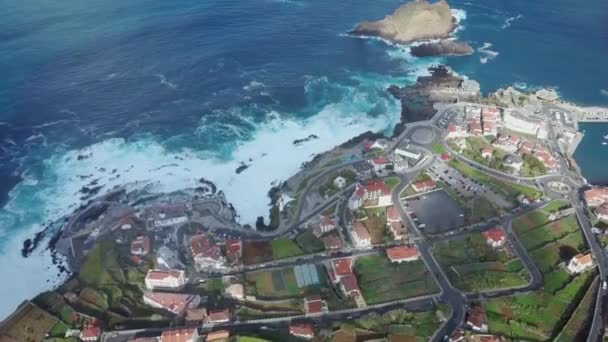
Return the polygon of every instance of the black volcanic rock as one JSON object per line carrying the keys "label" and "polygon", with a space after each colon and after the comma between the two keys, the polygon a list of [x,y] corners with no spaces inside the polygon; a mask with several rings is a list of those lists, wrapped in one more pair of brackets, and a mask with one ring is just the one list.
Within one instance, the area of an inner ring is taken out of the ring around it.
{"label": "black volcanic rock", "polygon": [[424,43],[410,48],[410,51],[413,56],[418,57],[436,56],[443,55],[453,55],[458,56],[469,55],[474,52],[472,47],[467,43],[450,40],[440,40],[442,41],[431,43]]}

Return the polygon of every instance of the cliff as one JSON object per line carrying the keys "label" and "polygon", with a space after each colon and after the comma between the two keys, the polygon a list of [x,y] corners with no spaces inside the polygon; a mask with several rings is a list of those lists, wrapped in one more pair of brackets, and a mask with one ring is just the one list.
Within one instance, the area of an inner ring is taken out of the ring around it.
{"label": "cliff", "polygon": [[473,48],[467,43],[450,40],[442,40],[435,43],[424,43],[417,46],[413,46],[410,50],[412,55],[416,57],[436,56],[441,55],[453,55],[458,56],[469,55],[474,52]]}
{"label": "cliff", "polygon": [[350,34],[380,37],[396,43],[408,43],[425,39],[446,38],[454,29],[456,25],[449,6],[445,0],[441,0],[436,3],[432,4],[425,0],[415,0],[399,7],[392,15],[388,15],[383,19],[375,22],[365,21],[358,24]]}

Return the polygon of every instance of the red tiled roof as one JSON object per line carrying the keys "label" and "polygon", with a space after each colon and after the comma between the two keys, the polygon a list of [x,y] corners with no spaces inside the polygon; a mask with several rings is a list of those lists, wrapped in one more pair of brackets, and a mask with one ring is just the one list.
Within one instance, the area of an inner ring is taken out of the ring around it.
{"label": "red tiled roof", "polygon": [[426,180],[419,181],[412,184],[412,188],[416,191],[421,191],[429,189],[432,189],[436,187],[436,184],[434,180],[430,179],[426,179]]}
{"label": "red tiled roof", "polygon": [[358,221],[353,224],[352,229],[353,233],[361,240],[367,240],[371,239],[371,237],[366,227],[359,221]]}
{"label": "red tiled roof", "polygon": [[139,253],[148,254],[150,251],[151,246],[150,239],[148,236],[137,236],[131,243],[131,253]]}
{"label": "red tiled roof", "polygon": [[209,312],[208,319],[209,322],[215,322],[229,320],[230,318],[230,313],[228,309],[224,309],[226,310],[217,310]]}
{"label": "red tiled roof", "polygon": [[584,193],[586,201],[587,201],[589,206],[595,206],[599,205],[604,202],[608,201],[608,187],[596,187],[598,188],[593,188],[588,190]]}
{"label": "red tiled roof", "polygon": [[447,153],[442,153],[441,155],[441,159],[444,160],[448,160],[452,157]]}
{"label": "red tiled roof", "polygon": [[574,257],[580,265],[587,265],[592,264],[593,261],[591,253],[587,253],[589,254],[579,254]]}
{"label": "red tiled roof", "polygon": [[221,250],[219,246],[217,245],[215,245],[211,247],[203,252],[202,255],[203,257],[212,259],[216,261],[220,260],[222,256]]}
{"label": "red tiled roof", "polygon": [[387,220],[390,221],[397,221],[401,220],[401,217],[399,212],[395,206],[392,206],[387,209]]}
{"label": "red tiled roof", "polygon": [[331,234],[322,237],[322,240],[326,249],[338,249],[342,247],[342,241],[339,235],[337,234]]}
{"label": "red tiled roof", "polygon": [[487,321],[486,311],[485,310],[482,306],[478,305],[472,305],[468,313],[467,322],[469,324],[476,327],[482,327]]}
{"label": "red tiled roof", "polygon": [[312,324],[308,323],[298,323],[296,324],[292,324],[289,326],[289,330],[290,334],[294,335],[305,336],[314,336],[314,330]]}
{"label": "red tiled roof", "polygon": [[90,325],[90,326],[85,327],[81,332],[80,334],[81,338],[86,338],[99,337],[99,336],[101,333],[99,327],[93,326]]}
{"label": "red tiled roof", "polygon": [[357,279],[354,274],[350,274],[352,275],[345,276],[340,279],[340,282],[344,288],[346,293],[349,294],[352,292],[356,292],[355,291],[360,293],[360,288],[359,288]]}
{"label": "red tiled roof", "polygon": [[373,164],[380,165],[387,164],[390,162],[389,159],[383,156],[379,156],[372,159]]}
{"label": "red tiled roof", "polygon": [[161,337],[161,342],[185,342],[190,340],[194,337],[197,328],[175,328],[163,330]]}
{"label": "red tiled roof", "polygon": [[157,280],[160,280],[171,277],[174,278],[178,278],[181,276],[183,271],[177,270],[151,270],[147,272],[146,278]]}
{"label": "red tiled roof", "polygon": [[339,259],[336,259],[332,260],[332,264],[335,274],[335,275],[340,277],[342,276],[351,275],[352,273],[352,260],[349,258],[343,258]]}
{"label": "red tiled roof", "polygon": [[202,235],[197,235],[192,237],[189,242],[191,253],[194,255],[200,254],[209,249],[210,245],[208,238],[204,235],[200,234]]}
{"label": "red tiled roof", "polygon": [[481,335],[483,336],[479,336],[479,342],[501,342],[500,337],[493,335]]}
{"label": "red tiled roof", "polygon": [[370,150],[374,144],[374,142],[367,142],[363,144],[364,149],[366,150]]}
{"label": "red tiled roof", "polygon": [[497,242],[499,242],[505,239],[505,234],[504,230],[500,227],[496,227],[486,231],[482,232],[482,236],[483,236],[485,240],[491,240]]}
{"label": "red tiled roof", "polygon": [[241,239],[227,239],[226,242],[226,252],[228,257],[233,259],[238,257],[241,255],[242,251],[242,243]]}
{"label": "red tiled roof", "polygon": [[411,258],[416,257],[419,255],[418,251],[416,247],[399,246],[397,247],[393,247],[386,250],[387,254],[387,256],[391,261],[407,259]]}
{"label": "red tiled roof", "polygon": [[364,191],[369,192],[373,192],[380,191],[383,195],[390,194],[390,191],[384,182],[385,181],[379,180],[369,180],[363,187]]}
{"label": "red tiled roof", "polygon": [[206,339],[205,341],[208,342],[218,340],[222,340],[227,339],[230,337],[230,333],[226,330],[217,330],[219,331],[210,332],[207,334]]}
{"label": "red tiled roof", "polygon": [[325,305],[324,301],[323,301],[319,295],[312,295],[314,296],[309,296],[305,298],[306,307],[306,311],[309,313],[319,313],[323,312],[323,309]]}
{"label": "red tiled roof", "polygon": [[195,295],[176,293],[159,292],[155,292],[145,291],[144,296],[148,298],[162,306],[166,309],[174,313],[179,314],[183,313],[189,303],[194,299]]}
{"label": "red tiled roof", "polygon": [[320,215],[320,224],[324,226],[335,226],[335,221],[330,217],[326,215]]}

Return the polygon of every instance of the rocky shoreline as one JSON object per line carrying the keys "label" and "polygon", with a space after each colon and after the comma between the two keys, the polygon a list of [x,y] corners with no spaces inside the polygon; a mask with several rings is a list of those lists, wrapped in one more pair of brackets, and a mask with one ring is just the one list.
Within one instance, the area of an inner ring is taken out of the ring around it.
{"label": "rocky shoreline", "polygon": [[474,50],[468,43],[451,40],[442,40],[438,42],[423,43],[419,45],[410,47],[410,52],[413,56],[418,57],[425,57],[445,55],[456,56],[462,56],[469,55],[473,54]]}

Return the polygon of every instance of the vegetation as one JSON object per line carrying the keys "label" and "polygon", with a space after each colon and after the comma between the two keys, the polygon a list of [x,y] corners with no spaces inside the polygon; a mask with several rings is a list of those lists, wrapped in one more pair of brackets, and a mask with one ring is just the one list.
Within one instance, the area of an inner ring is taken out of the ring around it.
{"label": "vegetation", "polygon": [[400,181],[398,177],[389,177],[384,180],[384,181],[389,190],[392,190],[394,187],[398,185]]}
{"label": "vegetation", "polygon": [[371,244],[380,244],[384,242],[384,237],[387,230],[386,223],[386,208],[369,208],[364,210],[367,217],[367,219],[363,222],[369,233],[371,237]]}
{"label": "vegetation", "polygon": [[278,238],[280,239],[275,239],[271,241],[272,248],[273,252],[273,256],[275,260],[280,259],[299,256],[304,254],[304,252],[293,240],[284,238]]}
{"label": "vegetation", "polygon": [[446,149],[441,144],[437,143],[433,143],[431,149],[432,147],[432,151],[437,154],[442,154],[447,153]]}
{"label": "vegetation", "polygon": [[521,171],[521,175],[525,177],[535,177],[547,174],[547,169],[544,163],[538,159],[529,154],[524,154],[522,157],[523,161],[523,165]]}
{"label": "vegetation", "polygon": [[357,177],[354,171],[350,169],[346,169],[341,171],[338,175],[329,179],[323,184],[319,188],[319,192],[321,196],[330,196],[336,193],[340,190],[336,185],[335,187],[334,181],[338,176],[343,177],[346,181],[346,186],[354,183]]}
{"label": "vegetation", "polygon": [[570,319],[556,339],[557,342],[562,342],[582,340],[586,339],[586,335],[590,321],[595,302],[598,280],[595,280],[589,288],[579,305]]}
{"label": "vegetation", "polygon": [[271,271],[259,271],[246,274],[246,278],[247,286],[255,288],[254,294],[258,297],[265,299],[279,299],[300,297],[301,294],[297,284],[293,268],[284,268]]}
{"label": "vegetation", "polygon": [[323,242],[312,233],[312,230],[309,229],[302,233],[296,237],[296,242],[303,251],[308,254],[314,253],[318,253],[324,251],[325,249]]}
{"label": "vegetation", "polygon": [[473,233],[461,239],[440,242],[436,245],[433,251],[438,261],[445,271],[454,286],[465,291],[475,291],[522,286],[527,284],[529,276],[520,261],[509,254],[504,250],[498,250],[489,246],[479,233]]}
{"label": "vegetation", "polygon": [[436,292],[438,288],[432,276],[421,260],[402,263],[392,263],[387,259],[378,255],[370,255],[358,257],[354,267],[363,296],[367,304],[374,304],[423,295]]}

